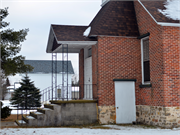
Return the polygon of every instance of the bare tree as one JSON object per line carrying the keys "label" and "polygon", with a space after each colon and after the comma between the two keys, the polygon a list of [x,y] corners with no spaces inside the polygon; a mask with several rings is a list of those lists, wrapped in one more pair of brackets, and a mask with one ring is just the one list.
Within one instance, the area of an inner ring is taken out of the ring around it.
{"label": "bare tree", "polygon": [[75,73],[72,77],[72,86],[79,86],[79,83],[78,74]]}

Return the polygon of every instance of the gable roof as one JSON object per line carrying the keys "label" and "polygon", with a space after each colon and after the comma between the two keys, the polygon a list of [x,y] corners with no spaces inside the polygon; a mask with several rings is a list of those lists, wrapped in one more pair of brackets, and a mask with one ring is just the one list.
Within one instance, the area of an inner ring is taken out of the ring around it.
{"label": "gable roof", "polygon": [[75,26],[71,25],[73,26],[67,25],[51,25],[54,32],[57,40],[60,41],[94,41],[95,39],[85,37],[84,35],[83,37],[83,32],[89,27],[87,26]]}
{"label": "gable roof", "polygon": [[101,35],[120,36],[139,36],[138,26],[137,23],[135,14],[134,5],[133,1],[110,1],[104,5],[92,21],[89,26],[91,26],[91,29],[90,36],[97,35]]}
{"label": "gable roof", "polygon": [[166,9],[165,6],[165,4],[167,0],[159,1],[150,1],[140,0],[140,1],[148,11],[154,18],[157,22],[161,22],[172,23],[179,23],[179,20],[174,20],[170,18],[167,17],[158,11],[158,9],[162,10]]}
{"label": "gable roof", "polygon": [[[110,1],[105,5],[103,6],[89,25],[89,26],[83,26],[63,25],[51,25],[51,27],[54,32],[57,41],[97,41],[97,39],[96,38],[92,38],[92,36],[97,35],[119,36],[139,36],[138,28],[136,20],[136,18],[134,10],[134,6],[133,1]],[[89,36],[90,37],[87,37],[83,36],[84,31],[89,27],[90,26],[91,26],[91,30]]]}
{"label": "gable roof", "polygon": [[[52,73],[52,61],[50,60],[25,60],[24,63],[27,64],[28,64],[34,67],[33,71],[29,72],[30,73]],[[71,61],[68,61],[68,69],[69,70],[65,69],[66,74],[68,72],[70,74],[74,74],[74,71],[72,66]],[[62,66],[62,61],[57,61],[57,73],[61,73],[62,72],[62,68],[63,64]],[[67,63],[66,61],[65,64]]]}

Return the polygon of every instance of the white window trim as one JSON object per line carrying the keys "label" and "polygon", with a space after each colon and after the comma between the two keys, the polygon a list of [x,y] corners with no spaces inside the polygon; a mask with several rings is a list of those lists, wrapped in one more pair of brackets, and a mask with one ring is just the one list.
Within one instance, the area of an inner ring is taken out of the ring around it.
{"label": "white window trim", "polygon": [[150,81],[144,82],[144,68],[143,55],[143,40],[148,39],[149,39],[149,36],[146,37],[141,39],[141,65],[142,79],[142,84],[150,84]]}

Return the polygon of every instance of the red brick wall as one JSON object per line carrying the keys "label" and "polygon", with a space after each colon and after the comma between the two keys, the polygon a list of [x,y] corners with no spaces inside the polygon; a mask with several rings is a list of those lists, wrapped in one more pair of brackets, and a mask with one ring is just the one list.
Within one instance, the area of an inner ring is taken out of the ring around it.
{"label": "red brick wall", "polygon": [[[136,105],[166,106],[180,106],[180,40],[179,35],[180,31],[179,27],[166,27],[158,25],[156,23],[138,1],[135,1],[134,3],[136,14],[139,31],[140,35],[150,32],[149,43],[150,65],[150,81],[153,87],[147,88],[138,88],[142,81],[141,74],[141,59],[140,40],[133,38],[122,37],[118,37],[98,36],[98,44],[92,47],[92,62],[93,80],[93,84],[97,84],[98,90],[98,100],[99,106],[104,106],[115,105],[115,92],[113,79],[136,79],[135,87],[136,97]],[[84,59],[83,50],[81,50],[79,57],[80,65],[79,70],[80,68],[80,84],[84,84]],[[92,96],[96,97],[96,94]]]}
{"label": "red brick wall", "polygon": [[180,101],[179,99],[178,101],[179,86],[180,82],[179,73],[180,68],[179,67],[179,46],[178,42],[179,38],[178,39],[179,33],[179,28],[168,27],[164,27],[157,24],[147,12],[140,4],[138,1],[134,2],[137,20],[140,36],[149,32],[150,33],[149,42],[150,65],[150,79],[152,86],[151,88],[141,88],[139,91],[140,97],[139,101],[141,101],[137,104],[142,105],[163,106],[178,106]]}
{"label": "red brick wall", "polygon": [[95,46],[92,46],[92,77],[93,91],[93,98],[96,99],[97,99],[97,73],[98,75],[97,66],[97,45],[93,45]]}
{"label": "red brick wall", "polygon": [[[113,79],[137,79],[136,86],[136,96],[138,96],[138,91],[141,80],[141,67],[140,62],[141,64],[140,45],[140,41],[136,38],[117,37],[113,37],[99,36],[98,39],[98,98],[99,106],[104,106],[115,105],[115,92]],[[137,102],[139,102],[138,99]]]}
{"label": "red brick wall", "polygon": [[79,81],[80,91],[80,95],[79,95],[82,100],[84,97],[84,49],[81,49],[79,55]]}
{"label": "red brick wall", "polygon": [[140,35],[141,35],[145,34],[149,32],[150,33],[149,42],[149,47],[150,67],[150,81],[152,85],[152,87],[150,88],[142,88],[138,91],[141,96],[139,100],[142,101],[138,104],[140,105],[144,105],[163,106],[164,104],[164,94],[163,75],[163,47],[161,35],[161,27],[156,24],[156,23],[141,5],[136,1],[134,3],[136,14],[139,31]]}
{"label": "red brick wall", "polygon": [[164,79],[164,85],[165,101],[164,101],[166,106],[180,106],[180,28],[178,27],[170,27],[164,26],[162,31],[163,43],[163,56],[164,72],[164,76],[163,81]]}

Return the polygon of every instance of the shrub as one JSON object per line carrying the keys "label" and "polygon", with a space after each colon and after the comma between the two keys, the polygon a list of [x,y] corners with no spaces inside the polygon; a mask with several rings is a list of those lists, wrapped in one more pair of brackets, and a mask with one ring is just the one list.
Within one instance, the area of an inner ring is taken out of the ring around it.
{"label": "shrub", "polygon": [[3,105],[2,101],[1,104],[1,118],[4,119],[10,116],[11,114],[12,108],[11,110],[8,106],[2,107]]}

